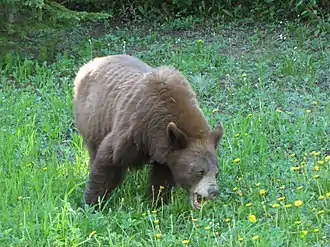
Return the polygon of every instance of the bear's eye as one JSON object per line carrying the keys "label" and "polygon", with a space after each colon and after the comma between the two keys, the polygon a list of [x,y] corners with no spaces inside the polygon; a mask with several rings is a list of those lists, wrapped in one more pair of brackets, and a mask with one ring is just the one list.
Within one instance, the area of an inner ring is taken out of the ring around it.
{"label": "bear's eye", "polygon": [[197,172],[198,176],[201,177],[204,175],[204,170],[201,170]]}

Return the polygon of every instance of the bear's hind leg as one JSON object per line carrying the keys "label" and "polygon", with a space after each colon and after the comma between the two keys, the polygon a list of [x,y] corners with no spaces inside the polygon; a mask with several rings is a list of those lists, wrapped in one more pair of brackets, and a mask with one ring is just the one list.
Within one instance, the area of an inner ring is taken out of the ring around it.
{"label": "bear's hind leg", "polygon": [[156,201],[156,204],[160,203],[162,199],[164,203],[167,203],[170,199],[171,194],[171,190],[175,185],[174,179],[171,171],[169,167],[165,165],[157,163],[153,163],[152,169],[150,173],[150,183],[148,189],[148,196],[151,201],[152,199],[153,205]]}
{"label": "bear's hind leg", "polygon": [[98,199],[100,196],[100,200],[106,201],[109,197],[111,191],[115,189],[122,180],[124,175],[125,169],[121,164],[117,164],[113,162],[113,157],[111,135],[109,134],[101,143],[92,162],[90,169],[89,181],[88,182],[85,191],[85,200],[87,204],[93,205],[98,203]]}

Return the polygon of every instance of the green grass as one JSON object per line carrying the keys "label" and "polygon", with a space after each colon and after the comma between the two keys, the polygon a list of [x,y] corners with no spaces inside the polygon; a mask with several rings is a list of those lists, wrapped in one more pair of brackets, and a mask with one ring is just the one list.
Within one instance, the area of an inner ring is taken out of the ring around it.
{"label": "green grass", "polygon": [[[315,38],[311,35],[313,31],[298,23],[276,23],[264,25],[254,24],[245,25],[232,23],[223,25],[209,23],[203,27],[189,18],[180,27],[180,23],[151,26],[151,32],[146,26],[115,28],[106,27],[104,32],[93,39],[86,34],[74,40],[72,36],[68,36],[68,44],[62,44],[53,63],[39,63],[31,57],[24,60],[9,54],[2,64],[0,83],[1,114],[0,155],[1,164],[0,169],[0,246],[183,246],[182,240],[189,240],[189,246],[325,246],[329,244],[330,228],[330,160],[326,161],[326,154],[330,155],[330,91],[329,70],[330,58],[328,36]],[[174,192],[172,203],[157,208],[157,212],[145,201],[144,192],[147,181],[147,169],[128,174],[123,184],[117,188],[104,212],[95,212],[83,204],[83,193],[88,174],[88,155],[81,138],[74,129],[72,113],[72,91],[73,79],[79,67],[91,57],[128,52],[155,66],[163,64],[173,64],[185,73],[196,90],[201,106],[212,126],[221,120],[225,128],[225,135],[219,146],[219,161],[220,167],[219,184],[222,192],[216,201],[208,202],[199,212],[191,209],[186,195],[180,188]],[[47,49],[41,49],[37,57],[47,57]],[[248,218],[250,214],[256,215],[256,222],[250,222]],[[304,201],[299,208],[293,204],[298,200]],[[260,195],[261,188],[267,191],[265,195]],[[252,236],[259,236],[259,240],[252,240]],[[285,196],[283,202],[277,199]],[[237,163],[233,161],[237,158],[241,160]],[[162,234],[157,239],[154,234]]]}

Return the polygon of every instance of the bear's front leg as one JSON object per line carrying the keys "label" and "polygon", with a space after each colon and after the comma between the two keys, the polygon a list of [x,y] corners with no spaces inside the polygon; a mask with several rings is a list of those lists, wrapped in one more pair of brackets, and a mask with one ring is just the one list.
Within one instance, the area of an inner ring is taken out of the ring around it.
{"label": "bear's front leg", "polygon": [[116,188],[121,182],[123,178],[125,167],[122,167],[121,164],[116,164],[113,160],[113,150],[111,138],[110,133],[101,143],[94,158],[92,162],[91,167],[89,178],[85,191],[85,199],[86,203],[92,205],[97,204],[99,200],[105,201],[109,198],[110,192]]}
{"label": "bear's front leg", "polygon": [[148,189],[148,196],[150,200],[152,200],[153,204],[156,203],[156,204],[160,203],[162,198],[164,203],[166,203],[170,200],[171,194],[171,190],[175,185],[174,179],[171,171],[169,167],[165,165],[157,163],[153,163],[152,169],[150,175],[150,183]]}

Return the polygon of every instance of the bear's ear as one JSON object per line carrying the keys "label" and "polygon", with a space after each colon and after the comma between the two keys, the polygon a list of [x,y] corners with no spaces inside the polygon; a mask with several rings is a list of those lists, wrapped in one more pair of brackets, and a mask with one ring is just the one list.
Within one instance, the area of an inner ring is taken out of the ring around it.
{"label": "bear's ear", "polygon": [[171,122],[167,125],[167,136],[173,148],[174,149],[176,150],[185,148],[187,145],[188,139],[186,134],[177,127],[175,123]]}
{"label": "bear's ear", "polygon": [[215,148],[217,148],[218,144],[222,138],[224,134],[224,129],[222,123],[220,122],[218,126],[211,132],[211,137],[212,141],[214,144]]}

